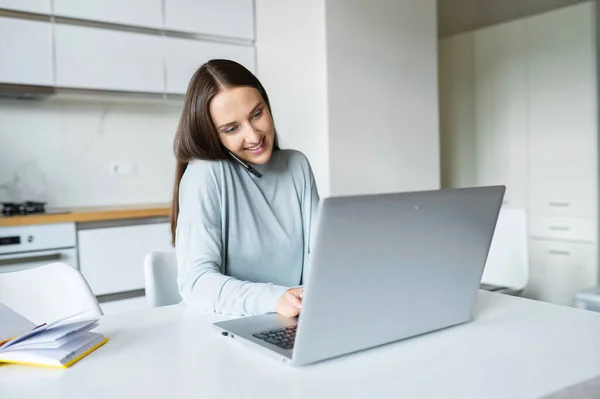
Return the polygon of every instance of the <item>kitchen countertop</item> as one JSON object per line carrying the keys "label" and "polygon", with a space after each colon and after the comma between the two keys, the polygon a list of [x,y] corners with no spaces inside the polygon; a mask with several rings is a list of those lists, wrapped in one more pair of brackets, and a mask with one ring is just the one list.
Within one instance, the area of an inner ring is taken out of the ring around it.
{"label": "kitchen countertop", "polygon": [[170,205],[164,204],[145,204],[133,205],[80,208],[65,208],[58,210],[48,209],[49,213],[43,214],[37,214],[22,216],[0,216],[0,227],[5,227],[44,224],[59,223],[69,223],[92,222],[131,219],[158,217],[168,217],[170,214]]}

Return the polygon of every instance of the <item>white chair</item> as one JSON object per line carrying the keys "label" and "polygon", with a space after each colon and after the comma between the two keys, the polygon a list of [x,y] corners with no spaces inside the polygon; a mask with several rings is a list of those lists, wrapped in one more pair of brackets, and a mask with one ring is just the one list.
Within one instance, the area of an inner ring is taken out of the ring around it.
{"label": "white chair", "polygon": [[25,317],[35,323],[50,322],[74,315],[73,319],[77,319],[89,317],[97,317],[103,314],[97,300],[85,279],[79,271],[66,263],[57,262],[41,266],[12,272],[0,273],[0,301]]}
{"label": "white chair", "polygon": [[144,262],[145,292],[148,304],[152,307],[157,307],[171,305],[178,303],[182,301],[177,284],[177,277],[178,271],[176,255],[174,251],[168,252],[154,251],[146,255]]}
{"label": "white chair", "polygon": [[481,282],[493,291],[506,292],[518,294],[525,288],[529,280],[529,257],[527,235],[527,216],[525,210],[520,208],[502,208],[500,212]]}

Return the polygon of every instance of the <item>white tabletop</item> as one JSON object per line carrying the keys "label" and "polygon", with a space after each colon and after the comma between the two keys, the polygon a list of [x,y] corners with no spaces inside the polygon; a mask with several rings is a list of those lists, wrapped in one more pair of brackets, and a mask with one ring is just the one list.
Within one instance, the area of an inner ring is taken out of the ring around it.
{"label": "white tabletop", "polygon": [[108,343],[69,369],[62,370],[10,365],[0,367],[0,394],[1,398],[165,398],[351,398],[536,398],[600,374],[600,314],[487,292],[480,291],[473,322],[355,354],[302,368],[291,368],[217,333],[210,323],[223,318],[179,306],[102,317],[99,330],[111,338]]}

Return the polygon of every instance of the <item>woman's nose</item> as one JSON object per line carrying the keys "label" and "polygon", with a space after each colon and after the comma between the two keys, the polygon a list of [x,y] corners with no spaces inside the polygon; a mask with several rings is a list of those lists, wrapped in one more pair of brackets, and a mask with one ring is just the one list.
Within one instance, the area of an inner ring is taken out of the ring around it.
{"label": "woman's nose", "polygon": [[254,144],[258,143],[259,140],[260,142],[260,135],[253,125],[249,123],[246,128],[246,141],[249,143],[254,143]]}

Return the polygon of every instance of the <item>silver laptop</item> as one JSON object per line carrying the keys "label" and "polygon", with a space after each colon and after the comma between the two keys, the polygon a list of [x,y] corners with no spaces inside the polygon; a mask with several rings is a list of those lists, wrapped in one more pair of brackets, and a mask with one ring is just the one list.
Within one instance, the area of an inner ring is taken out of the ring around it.
{"label": "silver laptop", "polygon": [[321,201],[301,311],[299,318],[289,318],[273,313],[218,322],[213,325],[225,336],[240,341],[294,366],[299,366],[337,357],[470,321],[505,190],[504,186],[483,187],[347,197],[326,198]]}

